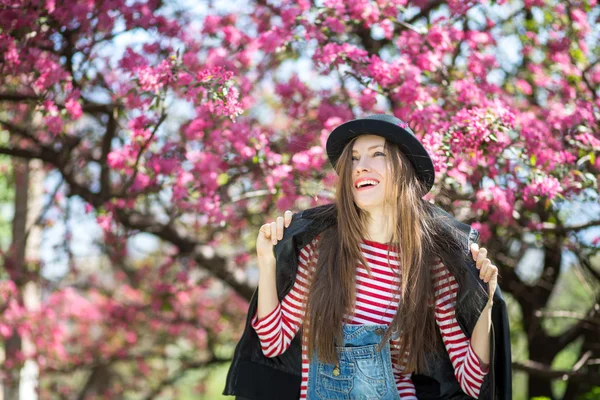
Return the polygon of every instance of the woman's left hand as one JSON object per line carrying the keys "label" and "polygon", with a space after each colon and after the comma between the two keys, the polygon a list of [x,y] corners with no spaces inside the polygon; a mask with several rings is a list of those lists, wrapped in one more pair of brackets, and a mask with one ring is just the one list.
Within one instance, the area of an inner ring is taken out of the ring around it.
{"label": "woman's left hand", "polygon": [[495,265],[494,266],[491,262],[487,257],[487,249],[483,248],[479,249],[478,245],[474,242],[471,246],[471,251],[473,258],[476,262],[476,266],[479,271],[479,276],[484,282],[488,283],[488,291],[489,299],[488,301],[491,305],[493,298],[497,285],[498,269]]}

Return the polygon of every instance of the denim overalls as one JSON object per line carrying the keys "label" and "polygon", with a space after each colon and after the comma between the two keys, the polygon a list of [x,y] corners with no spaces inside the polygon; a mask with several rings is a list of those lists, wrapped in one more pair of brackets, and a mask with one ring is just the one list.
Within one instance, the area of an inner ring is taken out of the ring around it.
{"label": "denim overalls", "polygon": [[384,325],[357,325],[343,324],[343,346],[335,346],[339,357],[339,365],[326,364],[319,361],[315,353],[309,366],[309,374],[307,386],[307,400],[347,400],[351,399],[370,400],[400,400],[393,373],[390,352],[390,342],[386,342],[381,351],[377,351],[377,346],[388,327]]}

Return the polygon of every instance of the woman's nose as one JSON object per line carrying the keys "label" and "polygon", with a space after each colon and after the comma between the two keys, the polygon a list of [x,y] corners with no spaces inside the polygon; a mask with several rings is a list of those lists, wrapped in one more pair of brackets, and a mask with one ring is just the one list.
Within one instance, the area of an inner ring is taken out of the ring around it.
{"label": "woman's nose", "polygon": [[357,172],[363,170],[367,170],[370,168],[369,165],[368,161],[366,157],[361,157],[356,163],[355,168]]}

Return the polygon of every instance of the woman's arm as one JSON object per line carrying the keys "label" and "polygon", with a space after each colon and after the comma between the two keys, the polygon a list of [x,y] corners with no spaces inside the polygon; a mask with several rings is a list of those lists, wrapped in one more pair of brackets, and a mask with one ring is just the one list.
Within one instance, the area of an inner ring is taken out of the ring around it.
{"label": "woman's arm", "polygon": [[487,371],[481,364],[475,352],[472,344],[460,327],[456,318],[456,300],[458,285],[454,277],[441,261],[433,269],[433,273],[435,296],[435,319],[440,331],[444,345],[447,351],[455,373],[456,378],[464,392],[471,397],[478,398],[482,383]]}
{"label": "woman's arm", "polygon": [[271,257],[266,259],[258,258],[258,265],[259,272],[258,289],[257,317],[261,319],[268,315],[275,309],[279,302],[278,300],[276,284],[276,263],[274,257]]}
{"label": "woman's arm", "polygon": [[471,345],[479,359],[483,370],[487,371],[490,361],[490,339],[491,321],[492,303],[488,301],[481,314],[474,328],[471,339]]}
{"label": "woman's arm", "polygon": [[318,239],[318,235],[312,242],[308,244],[301,250],[298,260],[298,269],[294,285],[288,294],[279,302],[277,296],[275,280],[275,274],[267,274],[259,279],[259,307],[261,298],[261,285],[266,285],[262,311],[264,315],[258,309],[250,324],[256,331],[260,341],[263,354],[268,357],[278,356],[285,352],[302,324],[304,317],[310,281],[315,269],[317,256],[316,247]]}
{"label": "woman's arm", "polygon": [[479,271],[479,276],[484,282],[488,283],[488,301],[479,318],[472,334],[471,342],[472,346],[485,368],[487,367],[490,361],[490,342],[491,316],[493,301],[493,296],[497,286],[498,270],[496,266],[492,264],[489,258],[487,258],[487,249],[483,248],[479,249],[478,244],[474,243],[471,246],[471,251],[473,258],[476,262],[476,266]]}

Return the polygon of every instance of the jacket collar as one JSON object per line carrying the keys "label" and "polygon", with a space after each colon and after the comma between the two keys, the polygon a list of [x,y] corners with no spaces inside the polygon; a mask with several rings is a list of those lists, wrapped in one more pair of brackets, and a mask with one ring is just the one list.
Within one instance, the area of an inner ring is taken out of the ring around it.
{"label": "jacket collar", "polygon": [[[297,249],[301,249],[305,245],[311,241],[316,235],[329,227],[337,223],[337,211],[334,203],[327,204],[307,209],[295,214],[290,225],[286,230],[284,238],[293,239],[296,244]],[[448,224],[457,231],[463,234],[459,236],[466,238],[463,242],[463,251],[468,254],[471,243],[479,241],[479,233],[469,225],[459,221],[438,206],[434,206],[435,213],[441,217],[446,218]]]}
{"label": "jacket collar", "polygon": [[[320,232],[337,223],[337,211],[334,203],[327,204],[307,209],[293,215],[292,221],[284,232],[284,236],[275,246],[274,251],[276,259],[289,260],[281,263],[282,268],[277,272],[282,282],[286,282],[286,288],[292,283],[297,271],[297,263],[289,261],[296,258],[291,254],[295,249],[295,254],[299,254],[300,250],[314,239]],[[479,232],[469,225],[459,221],[435,204],[432,211],[438,216],[445,219],[445,223],[449,226],[449,231],[459,236],[467,261],[465,267],[469,283],[464,287],[459,288],[456,301],[461,304],[473,290],[479,291],[480,303],[480,309],[485,305],[484,293],[487,293],[487,287],[478,277],[478,271],[475,267],[475,263],[472,259],[470,251],[470,244],[478,242]],[[498,290],[493,300],[504,301]]]}

